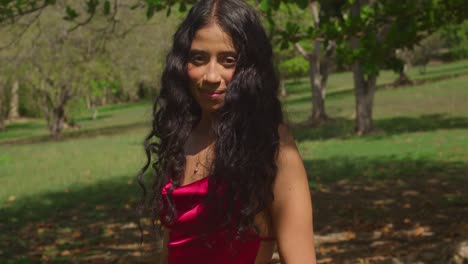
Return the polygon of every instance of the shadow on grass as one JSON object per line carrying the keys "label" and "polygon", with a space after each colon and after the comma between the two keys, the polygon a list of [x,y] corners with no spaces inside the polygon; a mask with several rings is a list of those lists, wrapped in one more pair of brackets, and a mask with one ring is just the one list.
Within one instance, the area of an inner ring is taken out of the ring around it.
{"label": "shadow on grass", "polygon": [[77,118],[75,120],[76,122],[91,121],[95,121],[107,119],[108,118],[113,116],[110,114],[98,114],[96,118],[94,120],[92,116],[88,116]]}
{"label": "shadow on grass", "polygon": [[152,104],[151,100],[143,100],[136,102],[132,103],[128,103],[118,104],[120,103],[115,104],[111,104],[103,106],[99,108],[99,114],[108,112],[112,111],[129,109],[137,107],[145,106],[150,105]]}
{"label": "shadow on grass", "polygon": [[[313,189],[315,226],[319,259],[331,258],[331,263],[356,263],[356,260],[374,256],[404,256],[410,252],[426,252],[440,245],[448,246],[447,235],[455,240],[464,235],[459,227],[466,215],[468,202],[463,195],[468,192],[466,177],[468,170],[466,164],[419,160],[399,160],[391,157],[379,158],[356,158],[335,157],[327,160],[306,160],[305,165],[310,173]],[[140,190],[127,176],[110,181],[102,182],[92,186],[75,188],[61,192],[53,192],[18,200],[2,206],[0,210],[0,263],[157,263],[157,256],[154,244],[145,243],[143,247],[139,246],[139,233],[133,208],[140,195]],[[326,235],[344,233],[349,235],[338,241],[322,239]],[[420,227],[424,229],[421,234],[413,236],[412,230]],[[369,245],[381,241],[387,241],[376,246],[369,250]],[[147,235],[145,241],[154,241],[154,236]]]}
{"label": "shadow on grass", "polygon": [[53,138],[49,135],[24,138],[7,139],[0,141],[0,145],[11,145],[39,143],[58,141],[64,141],[73,139],[84,138],[90,138],[100,136],[104,136],[120,134],[125,132],[143,128],[147,127],[148,129],[150,126],[150,121],[146,122],[138,122],[127,124],[91,129],[74,130],[70,131],[65,131],[58,140]]}
{"label": "shadow on grass", "polygon": [[413,177],[418,177],[421,179],[433,176],[450,176],[450,180],[457,181],[468,175],[468,164],[461,162],[454,162],[436,161],[424,159],[406,158],[393,156],[372,158],[364,157],[348,157],[340,156],[327,159],[322,159],[306,160],[304,164],[311,178],[311,187],[315,183],[324,183],[335,182],[346,179],[350,180],[355,179],[362,181],[384,180],[400,178],[401,179],[409,179]]}
{"label": "shadow on grass", "polygon": [[[468,128],[468,118],[460,117],[450,117],[444,114],[433,114],[429,115],[424,115],[417,117],[397,117],[374,120],[375,129],[380,132],[366,137],[369,139],[378,139],[389,136],[405,133],[432,131],[442,129],[463,129]],[[347,138],[355,136],[354,129],[354,120],[342,118],[336,118],[319,127],[304,129],[309,125],[304,123],[300,124],[293,124],[292,127],[295,136],[298,141],[311,140],[320,140],[334,138]]]}
{"label": "shadow on grass", "polygon": [[29,129],[40,129],[44,128],[44,124],[37,122],[25,122],[19,123],[20,122],[16,123],[10,124],[6,126],[6,131],[12,130]]}
{"label": "shadow on grass", "polygon": [[[333,100],[337,99],[341,99],[349,96],[354,94],[354,90],[351,88],[347,89],[341,89],[337,91],[331,91],[327,92],[327,94],[326,99],[329,100],[333,99]],[[302,104],[311,102],[311,94],[309,93],[304,93],[304,96],[299,97],[294,99],[288,99],[287,102],[288,106],[291,106],[295,104]]]}
{"label": "shadow on grass", "polygon": [[[441,75],[451,76],[455,74],[464,74],[468,73],[468,64],[464,65],[460,65],[453,67],[441,68],[437,69],[429,68],[425,71],[427,72],[421,74],[421,79],[425,79],[424,76],[428,76],[430,80],[432,74],[433,75],[438,75],[443,74]],[[465,71],[466,69],[466,73]]]}
{"label": "shadow on grass", "polygon": [[368,157],[356,158],[335,157],[325,160],[306,160],[305,165],[309,174],[314,206],[314,225],[319,259],[331,259],[328,263],[393,263],[392,258],[397,257],[403,263],[449,263],[449,259],[454,255],[455,246],[468,236],[468,199],[465,195],[468,191],[468,164],[428,160],[400,159],[389,157],[372,158]]}
{"label": "shadow on grass", "polygon": [[[468,74],[468,72],[458,70],[468,69],[468,65],[464,65],[455,68],[445,69],[441,69],[429,71],[424,75],[413,80],[412,84],[401,86],[399,88],[403,87],[407,87],[416,86],[431,82],[435,82],[442,81],[455,78],[466,75]],[[291,95],[296,94],[304,94],[304,96],[299,97],[295,99],[290,99],[286,101],[289,106],[296,104],[302,104],[311,102],[311,98],[310,89],[290,89],[286,91]],[[327,91],[326,99],[329,100],[340,99],[354,95],[354,90],[352,85],[348,88],[341,89],[337,91]],[[396,87],[393,81],[385,83],[379,84],[377,86],[377,91]],[[307,80],[298,80],[300,81],[289,82],[288,85],[306,85]],[[447,73],[445,74],[439,74],[441,73]]]}
{"label": "shadow on grass", "polygon": [[[63,192],[53,192],[17,200],[8,204],[4,204],[0,209],[0,263],[37,263],[41,262],[58,263],[150,263],[149,258],[153,260],[157,259],[156,252],[154,248],[154,235],[145,234],[145,244],[139,245],[140,233],[137,227],[137,218],[135,210],[135,206],[141,195],[141,190],[130,180],[131,176],[111,181],[102,182],[93,186],[77,188],[72,188]],[[149,231],[151,227],[147,226],[145,230]]]}

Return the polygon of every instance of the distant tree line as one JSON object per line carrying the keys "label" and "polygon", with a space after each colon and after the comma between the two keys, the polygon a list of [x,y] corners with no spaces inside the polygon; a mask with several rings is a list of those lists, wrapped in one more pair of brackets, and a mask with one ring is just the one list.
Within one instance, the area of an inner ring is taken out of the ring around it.
{"label": "distant tree line", "polygon": [[[163,55],[169,44],[169,34],[194,0],[142,0],[138,1],[122,0],[109,1],[87,0],[78,1],[52,0],[0,0],[0,59],[10,62],[0,65],[0,127],[15,104],[16,93],[29,89],[28,94],[33,95],[32,104],[22,109],[22,98],[16,110],[33,112],[39,109],[47,120],[51,134],[57,137],[65,125],[70,122],[67,115],[70,100],[80,100],[97,115],[97,106],[110,102],[135,100],[157,93],[158,74],[163,66]],[[262,13],[267,30],[277,54],[276,63],[282,80],[308,75],[312,94],[311,124],[319,125],[327,121],[325,102],[328,74],[336,67],[349,69],[353,73],[355,97],[355,127],[358,134],[363,135],[373,131],[373,101],[379,72],[383,69],[392,69],[400,74],[400,79],[404,81],[408,64],[423,64],[428,56],[434,56],[433,51],[423,50],[435,36],[446,41],[450,48],[449,55],[457,58],[466,56],[467,11],[463,0],[425,0],[403,1],[381,0],[259,0],[250,2]],[[287,94],[283,84],[282,94]]]}
{"label": "distant tree line", "polygon": [[[158,90],[159,77],[164,63],[165,54],[170,45],[172,32],[180,19],[181,14],[168,17],[164,14],[155,14],[149,20],[141,8],[134,10],[125,6],[131,1],[115,1],[120,4],[118,9],[112,8],[107,14],[103,7],[90,18],[78,23],[69,17],[74,13],[83,13],[88,15],[89,6],[77,1],[54,1],[33,12],[26,12],[20,16],[15,16],[13,22],[7,23],[3,19],[0,29],[0,117],[0,129],[4,127],[4,121],[19,116],[42,117],[46,119],[48,127],[52,136],[59,137],[64,128],[76,125],[69,112],[85,108],[93,110],[93,119],[98,117],[98,106],[110,103],[129,102],[154,97]],[[19,98],[16,103],[10,99]],[[18,114],[12,115],[14,108]]]}

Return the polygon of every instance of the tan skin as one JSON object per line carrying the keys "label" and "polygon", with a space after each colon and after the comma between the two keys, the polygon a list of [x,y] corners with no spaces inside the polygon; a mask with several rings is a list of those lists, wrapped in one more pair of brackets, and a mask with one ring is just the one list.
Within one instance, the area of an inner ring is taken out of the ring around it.
{"label": "tan skin", "polygon": [[[191,46],[191,54],[187,71],[190,81],[190,92],[202,109],[202,116],[200,121],[192,132],[185,145],[186,165],[182,186],[208,176],[212,158],[212,146],[215,138],[211,132],[211,122],[213,113],[222,106],[227,85],[234,75],[237,56],[230,37],[215,23],[211,23],[197,31]],[[261,237],[275,237],[283,264],[293,264],[316,263],[313,234],[312,213],[312,208],[306,172],[292,135],[286,126],[282,125],[279,127],[280,145],[277,161],[278,170],[273,188],[274,200],[270,207],[257,215],[255,219],[255,225]],[[262,241],[254,264],[264,264],[270,261],[274,250],[275,242],[267,241]],[[167,244],[169,230],[165,230],[164,242],[160,263],[167,263]],[[199,162],[197,174],[193,171]]]}

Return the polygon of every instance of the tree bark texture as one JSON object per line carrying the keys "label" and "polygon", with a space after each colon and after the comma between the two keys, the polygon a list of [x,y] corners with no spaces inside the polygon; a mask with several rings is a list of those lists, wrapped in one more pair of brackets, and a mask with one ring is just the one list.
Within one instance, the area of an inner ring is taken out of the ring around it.
{"label": "tree bark texture", "polygon": [[358,135],[363,135],[372,132],[373,128],[373,106],[374,96],[376,88],[376,76],[371,76],[366,79],[363,72],[361,63],[357,60],[352,67],[353,73],[356,108],[355,107],[356,114],[355,125],[355,129]]}
{"label": "tree bark texture", "polygon": [[[311,119],[312,123],[319,125],[326,121],[327,117],[325,110],[325,86],[322,86],[321,71],[320,62],[321,42],[317,37],[314,41],[314,48],[312,52],[309,57],[309,77],[312,89],[312,114]],[[319,12],[318,1],[313,1],[315,2],[311,2],[311,10],[313,17],[314,25],[317,29],[320,25]]]}
{"label": "tree bark texture", "polygon": [[[312,98],[312,109],[311,122],[315,125],[322,125],[328,118],[325,109],[325,104],[326,88],[329,71],[328,65],[335,48],[335,42],[330,41],[322,63],[320,62],[322,42],[319,38],[314,39],[314,47],[312,53],[308,53],[299,43],[295,43],[296,50],[309,62],[309,78],[311,86]],[[320,28],[319,11],[318,2],[314,1],[310,5],[315,27]]]}
{"label": "tree bark texture", "polygon": [[59,105],[54,109],[53,110],[50,122],[49,125],[49,129],[51,133],[52,136],[56,139],[60,138],[61,133],[63,129],[64,125],[65,116],[64,105]]}
{"label": "tree bark texture", "polygon": [[19,94],[18,96],[19,90],[19,81],[17,80],[16,79],[13,83],[11,91],[11,95],[9,112],[8,119],[15,119],[19,117]]}
{"label": "tree bark texture", "polygon": [[[355,99],[356,104],[355,109],[356,114],[355,121],[355,130],[358,135],[362,135],[370,133],[373,129],[373,121],[372,117],[373,107],[373,102],[376,86],[376,82],[377,76],[367,76],[367,80],[363,69],[362,62],[358,59],[353,63],[352,67],[354,83]],[[356,0],[351,7],[351,16],[355,17],[360,16],[362,0]],[[350,42],[352,49],[356,50],[360,48],[359,39],[355,36],[351,36]]]}
{"label": "tree bark texture", "polygon": [[[66,121],[65,108],[66,105],[72,97],[70,89],[67,86],[57,87],[60,92],[58,98],[53,98],[50,93],[52,91],[47,90],[42,87],[37,90],[39,100],[41,100],[40,105],[47,119],[49,131],[52,137],[56,139],[60,138],[62,132]],[[53,84],[53,82],[50,83]]]}
{"label": "tree bark texture", "polygon": [[0,81],[0,131],[5,129],[5,119],[7,107],[4,106],[7,104],[6,96],[3,84]]}
{"label": "tree bark texture", "polygon": [[281,97],[285,97],[287,96],[287,92],[285,84],[285,79],[280,76],[280,93]]}

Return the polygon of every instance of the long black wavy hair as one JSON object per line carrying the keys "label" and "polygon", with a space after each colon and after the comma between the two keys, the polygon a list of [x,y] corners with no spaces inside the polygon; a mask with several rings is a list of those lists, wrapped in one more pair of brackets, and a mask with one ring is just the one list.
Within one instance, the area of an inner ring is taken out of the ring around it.
{"label": "long black wavy hair", "polygon": [[[278,127],[283,121],[281,106],[277,96],[278,82],[273,64],[273,54],[269,40],[255,11],[242,0],[201,0],[194,5],[175,33],[172,48],[167,56],[165,68],[162,75],[161,91],[154,104],[152,130],[145,140],[145,148],[148,160],[138,177],[146,197],[146,190],[143,183],[143,174],[151,164],[155,171],[155,177],[152,190],[153,196],[151,203],[154,219],[158,218],[163,209],[163,202],[169,205],[164,216],[166,222],[173,222],[178,214],[172,200],[172,191],[181,184],[185,166],[184,144],[201,117],[201,109],[190,93],[187,72],[187,66],[191,44],[197,30],[211,23],[216,23],[231,37],[238,56],[235,73],[228,85],[223,106],[216,112],[212,127],[215,136],[214,151],[214,158],[209,178],[209,192],[204,203],[212,209],[213,219],[223,219],[222,224],[235,225],[237,235],[253,227],[255,215],[270,205],[273,200],[272,187],[277,170],[276,161],[279,145]],[[162,187],[170,178],[173,184],[166,197],[161,195]],[[221,185],[223,196],[219,196]]]}

